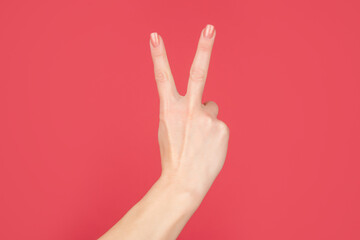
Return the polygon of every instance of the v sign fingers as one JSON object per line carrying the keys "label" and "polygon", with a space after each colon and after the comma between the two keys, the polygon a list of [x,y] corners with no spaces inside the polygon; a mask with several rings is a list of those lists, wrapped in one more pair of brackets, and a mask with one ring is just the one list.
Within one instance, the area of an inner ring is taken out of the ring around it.
{"label": "v sign fingers", "polygon": [[196,53],[190,70],[190,74],[189,79],[186,96],[189,97],[189,100],[192,106],[196,105],[201,106],[202,96],[205,84],[209,66],[211,54],[213,46],[216,33],[214,26],[208,24],[202,31],[198,44]]}
{"label": "v sign fingers", "polygon": [[155,32],[150,34],[150,45],[152,58],[154,66],[154,70],[155,78],[159,94],[160,100],[160,108],[161,110],[165,107],[174,99],[180,95],[177,91],[173,77],[171,71],[167,56],[164,43],[160,35]]}

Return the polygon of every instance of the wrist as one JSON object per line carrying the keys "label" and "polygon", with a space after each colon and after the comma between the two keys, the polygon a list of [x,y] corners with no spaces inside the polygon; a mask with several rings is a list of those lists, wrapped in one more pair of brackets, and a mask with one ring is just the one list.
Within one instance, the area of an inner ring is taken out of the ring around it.
{"label": "wrist", "polygon": [[189,207],[192,208],[197,209],[200,204],[202,201],[206,193],[188,185],[183,183],[180,179],[170,175],[166,175],[162,173],[157,182],[160,188],[161,188],[166,192],[173,196],[175,196],[183,200],[184,202],[188,203]]}

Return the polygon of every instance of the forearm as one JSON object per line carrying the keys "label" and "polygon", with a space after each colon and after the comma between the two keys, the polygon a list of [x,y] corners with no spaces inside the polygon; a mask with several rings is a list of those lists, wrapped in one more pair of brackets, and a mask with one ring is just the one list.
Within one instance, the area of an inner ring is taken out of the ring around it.
{"label": "forearm", "polygon": [[139,240],[145,239],[149,240],[154,239],[176,239],[189,219],[198,207],[202,199],[190,192],[180,188],[179,186],[165,178],[160,177],[142,199],[127,212],[120,221],[113,226],[106,234],[102,236],[99,240],[112,240],[123,239],[130,240],[134,239]]}

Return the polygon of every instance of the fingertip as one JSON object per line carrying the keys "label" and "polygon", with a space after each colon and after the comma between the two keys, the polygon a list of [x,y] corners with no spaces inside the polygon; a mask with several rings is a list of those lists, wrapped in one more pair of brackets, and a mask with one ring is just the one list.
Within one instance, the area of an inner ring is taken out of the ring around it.
{"label": "fingertip", "polygon": [[207,24],[205,28],[203,30],[203,36],[208,39],[212,39],[214,37],[215,33],[215,27],[213,25],[209,24]]}
{"label": "fingertip", "polygon": [[150,41],[153,47],[156,48],[160,45],[160,37],[158,33],[156,32],[152,32],[150,35]]}

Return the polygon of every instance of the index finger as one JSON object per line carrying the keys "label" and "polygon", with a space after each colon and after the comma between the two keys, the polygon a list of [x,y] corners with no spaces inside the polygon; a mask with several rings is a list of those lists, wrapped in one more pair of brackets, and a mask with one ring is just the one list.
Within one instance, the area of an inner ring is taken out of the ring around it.
{"label": "index finger", "polygon": [[187,96],[191,99],[192,103],[198,104],[200,105],[208,71],[210,60],[212,50],[216,33],[215,29],[213,25],[208,24],[202,31],[198,44],[196,53],[191,67],[186,96]]}
{"label": "index finger", "polygon": [[163,43],[162,37],[157,33],[155,32],[150,34],[150,46],[151,54],[154,66],[154,73],[160,99],[160,105],[167,104],[175,96],[179,95],[176,88],[174,80],[168,60],[164,42]]}

